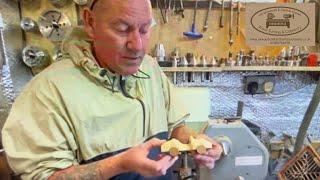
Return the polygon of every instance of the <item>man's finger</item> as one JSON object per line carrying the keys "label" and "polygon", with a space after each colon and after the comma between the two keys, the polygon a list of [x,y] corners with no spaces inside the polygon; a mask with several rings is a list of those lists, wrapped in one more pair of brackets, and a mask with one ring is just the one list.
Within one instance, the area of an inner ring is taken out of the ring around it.
{"label": "man's finger", "polygon": [[169,167],[174,164],[174,163],[178,158],[178,156],[174,157],[167,155],[163,156],[159,161],[158,159],[158,163],[162,166],[160,167]]}
{"label": "man's finger", "polygon": [[201,166],[204,166],[210,169],[213,169],[214,165],[215,167],[215,162],[209,162],[211,163],[204,162],[200,160],[196,160],[196,163]]}
{"label": "man's finger", "polygon": [[160,160],[156,161],[152,160],[148,160],[145,162],[146,168],[145,166],[145,170],[151,173],[151,174],[159,176],[160,175],[165,175],[167,169],[173,165],[174,163],[178,158],[178,157],[171,158],[173,157],[167,155],[165,156],[163,156]]}
{"label": "man's finger", "polygon": [[215,161],[211,159],[211,160],[208,161],[208,159],[197,159],[195,158],[196,163],[200,165],[205,166],[210,169],[212,169],[215,165]]}
{"label": "man's finger", "polygon": [[155,160],[159,160],[165,156],[167,155],[165,154],[158,154],[157,159]]}
{"label": "man's finger", "polygon": [[161,162],[162,158],[159,163],[161,163],[161,168],[162,166],[161,171],[161,175],[165,175],[167,170],[168,169],[175,163],[178,158],[177,156],[175,157],[168,156],[170,157],[169,161],[162,161]]}
{"label": "man's finger", "polygon": [[198,155],[194,156],[194,159],[197,160],[207,163],[211,163],[215,161],[215,159],[213,157],[201,155]]}
{"label": "man's finger", "polygon": [[149,150],[153,149],[152,148],[161,146],[164,142],[166,142],[165,140],[161,140],[157,138],[152,138],[152,139],[147,141],[147,142],[144,143],[146,148]]}
{"label": "man's finger", "polygon": [[208,155],[216,159],[219,159],[222,153],[222,148],[218,147],[213,147],[213,149],[210,149],[207,151]]}

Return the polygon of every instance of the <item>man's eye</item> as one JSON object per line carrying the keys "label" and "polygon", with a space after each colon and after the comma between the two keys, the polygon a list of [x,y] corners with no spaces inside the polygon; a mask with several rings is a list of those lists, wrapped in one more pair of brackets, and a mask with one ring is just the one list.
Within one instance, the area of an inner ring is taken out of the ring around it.
{"label": "man's eye", "polygon": [[149,26],[147,27],[141,28],[140,31],[141,34],[145,34],[149,32],[150,28]]}
{"label": "man's eye", "polygon": [[125,25],[117,25],[116,27],[115,25],[115,30],[119,32],[127,32],[129,28],[129,26]]}

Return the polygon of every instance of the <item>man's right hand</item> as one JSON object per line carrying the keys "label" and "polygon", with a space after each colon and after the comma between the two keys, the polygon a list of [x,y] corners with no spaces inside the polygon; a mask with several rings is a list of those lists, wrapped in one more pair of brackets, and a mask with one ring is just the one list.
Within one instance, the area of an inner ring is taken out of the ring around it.
{"label": "man's right hand", "polygon": [[128,150],[114,156],[95,162],[83,165],[75,165],[65,169],[58,170],[51,175],[49,179],[52,180],[61,180],[70,179],[74,180],[81,179],[108,179],[122,173],[129,172],[135,172],[141,175],[146,177],[157,176],[165,175],[168,168],[171,167],[178,158],[177,157],[173,158],[171,156],[162,154],[160,155],[158,160],[152,160],[147,157],[151,149],[162,145],[165,141],[154,138],[146,142],[137,146],[133,147]]}
{"label": "man's right hand", "polygon": [[168,168],[170,168],[178,158],[179,157],[172,157],[169,155],[161,155],[158,160],[154,160],[150,159],[147,157],[151,149],[157,147],[161,146],[164,142],[167,142],[164,140],[160,140],[156,138],[154,138],[142,144],[135,146],[124,152],[119,154],[119,158],[121,159],[121,166],[125,172],[134,172],[138,173],[143,176],[147,177],[154,176],[158,176],[165,175]]}

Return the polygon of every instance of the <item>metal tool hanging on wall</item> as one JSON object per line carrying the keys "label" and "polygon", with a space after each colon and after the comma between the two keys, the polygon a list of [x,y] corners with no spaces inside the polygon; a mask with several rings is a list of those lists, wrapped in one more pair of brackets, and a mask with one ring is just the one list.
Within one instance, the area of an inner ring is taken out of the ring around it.
{"label": "metal tool hanging on wall", "polygon": [[[178,9],[179,8],[175,8],[175,14],[180,14],[183,19],[184,17],[184,7],[183,2],[184,1],[180,0],[180,8]],[[175,0],[174,2],[176,2]]]}
{"label": "metal tool hanging on wall", "polygon": [[[178,59],[175,57],[174,57],[172,65],[172,67],[178,67]],[[173,84],[177,84],[177,73],[175,72],[173,72]]]}
{"label": "metal tool hanging on wall", "polygon": [[[185,56],[184,55],[181,59],[179,64],[177,65],[180,67],[187,67],[188,66],[188,62]],[[187,76],[186,78],[187,74],[188,73],[184,72],[182,74],[182,80],[183,82],[187,82]]]}
{"label": "metal tool hanging on wall", "polygon": [[208,20],[211,9],[212,8],[213,0],[208,0],[209,4],[208,9],[206,15],[204,24],[203,29],[205,32],[208,28]]}
{"label": "metal tool hanging on wall", "polygon": [[[217,67],[218,66],[217,62],[216,57],[213,56],[210,60],[207,65],[207,67]],[[214,73],[212,72],[208,72],[206,76],[208,76],[208,80],[211,82],[213,82],[213,77]]]}
{"label": "metal tool hanging on wall", "polygon": [[70,28],[71,28],[71,24],[68,18],[62,13],[58,11],[54,10],[49,10],[41,14],[38,24],[39,24],[40,31],[42,35],[52,41],[61,41],[64,39],[65,35]]}
{"label": "metal tool hanging on wall", "polygon": [[[178,67],[178,63],[180,58],[179,56],[179,52],[177,48],[175,48],[172,54],[173,56],[172,63],[172,67]],[[177,84],[177,73],[175,72],[173,72],[173,84]]]}
{"label": "metal tool hanging on wall", "polygon": [[224,0],[222,0],[221,8],[220,23],[219,24],[220,28],[223,28],[224,26]]}
{"label": "metal tool hanging on wall", "polygon": [[[189,62],[188,67],[196,67],[197,65],[197,58],[196,56],[191,54],[190,56],[189,54]],[[196,76],[195,77],[195,72],[188,72],[188,82],[195,82]]]}
{"label": "metal tool hanging on wall", "polygon": [[[198,67],[207,67],[207,60],[205,55],[202,55],[200,59],[200,63],[199,63]],[[204,82],[205,80],[209,80],[209,73],[207,72],[202,72],[201,75],[201,82]]]}
{"label": "metal tool hanging on wall", "polygon": [[229,33],[229,44],[231,47],[234,41],[233,40],[233,0],[231,0],[230,3],[230,18]]}
{"label": "metal tool hanging on wall", "polygon": [[241,5],[239,0],[237,3],[237,26],[236,35],[238,36],[239,35],[240,23],[240,7]]}
{"label": "metal tool hanging on wall", "polygon": [[166,13],[165,6],[166,2],[165,4],[165,0],[156,0],[157,8],[159,8],[162,19],[164,23],[167,23]]}
{"label": "metal tool hanging on wall", "polygon": [[198,4],[198,0],[195,1],[194,12],[193,22],[192,24],[191,31],[182,33],[187,37],[193,39],[199,39],[203,37],[203,35],[202,34],[197,32],[196,29],[196,15]]}

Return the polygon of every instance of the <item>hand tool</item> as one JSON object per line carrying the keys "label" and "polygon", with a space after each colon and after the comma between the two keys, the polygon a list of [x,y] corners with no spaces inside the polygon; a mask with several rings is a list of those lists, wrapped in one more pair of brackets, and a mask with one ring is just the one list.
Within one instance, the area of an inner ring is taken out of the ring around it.
{"label": "hand tool", "polygon": [[205,21],[203,28],[203,29],[205,32],[208,28],[208,20],[210,11],[211,11],[213,0],[209,0],[209,6],[206,14]]}
{"label": "hand tool", "polygon": [[[179,66],[182,67],[187,67],[188,66],[188,62],[185,56],[183,56],[180,61]],[[187,72],[183,72],[182,82],[183,80],[183,82],[187,82],[186,73]]]}
{"label": "hand tool", "polygon": [[177,14],[181,14],[182,18],[184,18],[184,9],[183,2],[184,1],[180,0],[180,9],[176,9],[175,12]]}
{"label": "hand tool", "polygon": [[233,0],[231,0],[230,3],[230,18],[229,33],[229,45],[232,46],[233,42]]}
{"label": "hand tool", "polygon": [[240,1],[238,1],[237,4],[237,26],[236,35],[239,35],[240,21]]}
{"label": "hand tool", "polygon": [[[202,67],[207,67],[207,61],[205,56],[203,54],[200,59],[200,64],[197,66]],[[201,75],[201,82],[204,82],[205,80],[209,80],[208,76],[209,78],[209,72],[202,72]]]}
{"label": "hand tool", "polygon": [[[197,65],[197,60],[196,56],[190,53],[187,55],[187,58],[189,62],[188,67],[196,67]],[[195,82],[195,73],[193,72],[188,72],[188,82]]]}
{"label": "hand tool", "polygon": [[[177,57],[173,57],[173,60],[172,67],[177,67],[178,65],[178,58]],[[177,84],[177,73],[175,72],[173,72],[173,84]]]}
{"label": "hand tool", "polygon": [[193,39],[198,39],[203,37],[203,35],[197,32],[196,31],[196,12],[197,10],[198,0],[195,1],[194,12],[193,22],[192,24],[191,31],[182,33],[187,37]]}
{"label": "hand tool", "polygon": [[224,26],[224,0],[222,0],[221,9],[220,22],[220,28],[223,28]]}
{"label": "hand tool", "polygon": [[165,7],[164,8],[165,5],[163,1],[160,1],[163,3],[159,3],[159,0],[155,1],[157,2],[157,7],[159,7],[161,15],[162,18],[164,23],[167,23],[166,16],[164,9]]}

